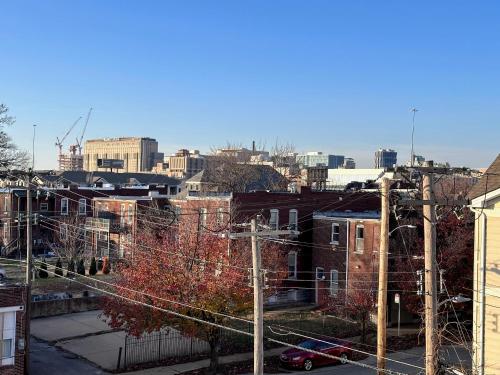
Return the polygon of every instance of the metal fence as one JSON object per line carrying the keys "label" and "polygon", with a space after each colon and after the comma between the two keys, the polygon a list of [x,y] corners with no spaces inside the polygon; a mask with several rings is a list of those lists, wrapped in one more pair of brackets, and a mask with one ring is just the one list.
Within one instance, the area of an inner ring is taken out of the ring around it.
{"label": "metal fence", "polygon": [[[195,337],[184,336],[178,331],[173,329],[162,331],[158,331],[138,337],[130,336],[126,336],[123,351],[122,360],[119,359],[118,368],[126,368],[137,364],[158,362],[168,360],[177,360],[181,361],[185,359],[189,360],[192,357],[207,355],[210,351],[210,347],[207,342]],[[252,346],[252,337],[223,330],[221,333],[221,339],[222,347],[232,347],[235,349],[243,351],[250,350]],[[252,328],[250,324],[245,330],[251,332]]]}

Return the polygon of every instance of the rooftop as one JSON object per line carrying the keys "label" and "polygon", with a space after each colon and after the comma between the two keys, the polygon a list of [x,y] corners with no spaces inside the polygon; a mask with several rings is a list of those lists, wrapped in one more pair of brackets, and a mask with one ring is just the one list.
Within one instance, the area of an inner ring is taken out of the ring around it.
{"label": "rooftop", "polygon": [[469,193],[469,198],[472,199],[478,198],[479,196],[484,195],[495,190],[500,189],[500,154],[499,154],[480,179],[473,187]]}

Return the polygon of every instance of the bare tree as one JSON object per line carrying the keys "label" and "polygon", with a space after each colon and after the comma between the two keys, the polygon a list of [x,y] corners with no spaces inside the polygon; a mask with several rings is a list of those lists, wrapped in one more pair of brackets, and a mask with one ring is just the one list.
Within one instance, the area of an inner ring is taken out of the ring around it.
{"label": "bare tree", "polygon": [[7,126],[13,125],[16,119],[8,114],[9,108],[5,105],[0,103],[0,169],[10,169],[14,168],[21,169],[25,169],[27,165],[28,157],[26,153],[18,150],[18,149],[4,129]]}
{"label": "bare tree", "polygon": [[68,260],[80,258],[85,254],[86,249],[91,247],[86,245],[90,240],[86,238],[85,227],[85,217],[75,213],[65,217],[61,217],[57,228],[54,228],[54,234],[55,243],[54,250],[57,254],[59,256]]}

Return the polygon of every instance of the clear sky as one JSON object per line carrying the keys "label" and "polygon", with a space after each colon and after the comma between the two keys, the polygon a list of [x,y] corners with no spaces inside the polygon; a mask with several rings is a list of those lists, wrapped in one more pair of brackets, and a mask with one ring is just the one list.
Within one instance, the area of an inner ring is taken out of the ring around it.
{"label": "clear sky", "polygon": [[[100,1],[4,1],[0,4],[0,101],[9,106],[18,122],[8,131],[22,148],[30,149],[32,124],[37,123],[37,168],[56,167],[55,137],[60,137],[76,118],[94,107],[86,138],[147,135],[157,139],[163,152],[170,153],[181,147],[206,150],[229,141],[250,146],[253,139],[272,145],[276,140],[294,143],[298,151],[320,150],[354,157],[360,167],[372,167],[374,150],[380,147],[391,147],[399,152],[399,162],[408,160],[411,129],[411,107],[417,107],[415,150],[430,159],[475,167],[487,166],[500,151],[500,1],[319,1],[313,0],[215,1]],[[68,138],[73,142],[78,132]]]}

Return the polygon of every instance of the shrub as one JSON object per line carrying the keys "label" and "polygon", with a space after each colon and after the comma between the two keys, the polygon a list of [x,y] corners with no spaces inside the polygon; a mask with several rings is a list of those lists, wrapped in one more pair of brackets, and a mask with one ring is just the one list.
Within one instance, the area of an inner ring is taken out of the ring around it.
{"label": "shrub", "polygon": [[95,257],[92,257],[91,260],[91,262],[89,270],[89,275],[93,276],[97,274],[97,265]]}
{"label": "shrub", "polygon": [[71,258],[68,263],[67,272],[66,276],[72,278],[74,277],[75,267],[75,262],[73,258]]}
{"label": "shrub", "polygon": [[45,262],[45,259],[43,259],[38,273],[40,278],[44,279],[48,278],[47,266]]}
{"label": "shrub", "polygon": [[77,266],[77,273],[80,275],[85,275],[86,273],[84,262],[84,260],[82,259],[80,259]]}
{"label": "shrub", "polygon": [[109,259],[108,257],[104,257],[103,260],[103,266],[102,270],[103,274],[109,274],[111,270],[110,267]]}
{"label": "shrub", "polygon": [[55,268],[55,273],[54,271],[56,277],[61,276],[63,276],[62,262],[60,258],[58,258]]}

